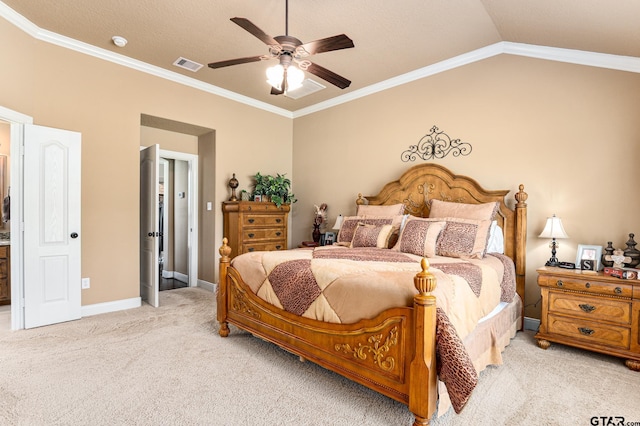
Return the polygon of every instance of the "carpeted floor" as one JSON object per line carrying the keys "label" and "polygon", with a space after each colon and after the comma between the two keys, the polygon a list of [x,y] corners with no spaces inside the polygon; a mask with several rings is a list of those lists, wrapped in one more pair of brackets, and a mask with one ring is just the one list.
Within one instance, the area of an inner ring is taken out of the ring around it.
{"label": "carpeted floor", "polygon": [[[309,362],[301,363],[297,357],[235,328],[227,339],[218,337],[213,294],[197,287],[161,292],[161,308],[155,309],[147,305],[136,309],[84,318],[77,321],[30,330],[0,332],[0,425],[367,425],[412,425],[413,418],[405,406],[373,392]],[[482,373],[478,387],[460,416],[450,412],[432,422],[436,425],[590,425],[592,417],[623,416],[626,422],[640,422],[638,395],[640,373],[629,371],[619,359],[556,345],[545,351],[536,347],[531,331],[518,334],[504,353],[505,365],[489,368]]]}

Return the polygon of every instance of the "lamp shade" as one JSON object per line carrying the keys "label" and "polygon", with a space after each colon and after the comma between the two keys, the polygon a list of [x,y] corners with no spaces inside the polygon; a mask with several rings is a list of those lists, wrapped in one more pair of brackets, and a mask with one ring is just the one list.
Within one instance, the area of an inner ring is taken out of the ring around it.
{"label": "lamp shade", "polygon": [[[301,87],[305,77],[304,72],[298,68],[292,65],[291,65],[286,68],[286,85],[289,92]],[[267,68],[266,75],[267,73],[267,82],[273,87],[279,90],[282,90],[282,85],[285,69],[281,64],[277,64],[277,65]]]}
{"label": "lamp shade", "polygon": [[332,228],[332,229],[337,230],[338,230],[341,228],[343,220],[343,216],[342,215],[338,215],[338,216],[336,219],[336,221]]}
{"label": "lamp shade", "polygon": [[554,238],[556,239],[569,238],[563,227],[561,219],[554,214],[552,217],[548,217],[544,228],[542,232],[539,236],[541,238]]}

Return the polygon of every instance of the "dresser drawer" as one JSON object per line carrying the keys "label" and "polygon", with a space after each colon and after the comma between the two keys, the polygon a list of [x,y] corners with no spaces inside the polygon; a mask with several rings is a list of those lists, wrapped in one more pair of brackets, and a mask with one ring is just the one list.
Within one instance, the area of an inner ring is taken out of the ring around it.
{"label": "dresser drawer", "polygon": [[630,338],[631,332],[630,328],[612,325],[606,325],[586,320],[570,318],[549,314],[547,324],[549,333],[568,337],[585,342],[619,348],[628,350],[630,347]]}
{"label": "dresser drawer", "polygon": [[243,244],[243,253],[258,251],[268,251],[285,250],[287,249],[286,244],[282,241],[277,241],[273,242],[261,242],[251,243],[251,242]]}
{"label": "dresser drawer", "polygon": [[600,295],[615,296],[628,298],[632,298],[633,290],[633,285],[622,282],[618,282],[612,283],[586,279],[576,279],[554,276],[539,276],[538,283],[543,286],[565,290],[586,292]]}
{"label": "dresser drawer", "polygon": [[8,247],[6,246],[0,246],[0,258],[5,258],[5,260],[8,256]]}
{"label": "dresser drawer", "polygon": [[269,214],[244,214],[243,217],[243,226],[247,227],[256,226],[275,226],[284,227],[285,224],[283,215]]}
{"label": "dresser drawer", "polygon": [[254,228],[243,229],[243,242],[248,243],[255,240],[274,239],[283,239],[285,235],[284,228],[260,228],[252,229]]}
{"label": "dresser drawer", "polygon": [[616,300],[608,299],[601,297],[590,297],[577,294],[549,291],[549,312],[558,313],[594,320],[600,320],[622,324],[631,324],[631,317],[632,305],[630,301]]}
{"label": "dresser drawer", "polygon": [[4,278],[0,278],[0,301],[9,299],[9,291],[10,289],[8,281],[6,277]]}

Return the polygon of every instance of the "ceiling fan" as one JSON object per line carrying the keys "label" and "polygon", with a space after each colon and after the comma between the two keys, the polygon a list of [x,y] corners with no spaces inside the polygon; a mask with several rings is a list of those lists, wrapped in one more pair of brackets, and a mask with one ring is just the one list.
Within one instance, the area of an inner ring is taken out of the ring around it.
{"label": "ceiling fan", "polygon": [[271,94],[276,95],[282,94],[289,90],[293,90],[301,86],[304,79],[304,73],[300,70],[305,70],[330,83],[342,89],[350,85],[351,81],[337,74],[306,59],[309,56],[330,51],[353,48],[354,44],[350,38],[343,34],[314,41],[303,44],[299,39],[288,35],[288,0],[285,7],[285,35],[271,37],[247,19],[238,17],[231,18],[232,21],[259,39],[269,47],[269,54],[209,63],[209,67],[215,69],[235,65],[277,58],[280,64],[267,69],[268,82],[272,85]]}

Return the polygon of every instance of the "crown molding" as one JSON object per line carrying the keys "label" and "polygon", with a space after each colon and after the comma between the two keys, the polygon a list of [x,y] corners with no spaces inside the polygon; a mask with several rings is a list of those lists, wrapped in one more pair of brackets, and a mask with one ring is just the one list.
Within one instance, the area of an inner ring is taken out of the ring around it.
{"label": "crown molding", "polygon": [[379,92],[501,54],[507,54],[616,70],[636,73],[640,73],[640,58],[552,47],[510,42],[499,42],[401,75],[292,112],[246,96],[135,59],[42,29],[0,1],[0,16],[36,39],[118,64],[209,93],[289,118],[298,118]]}

